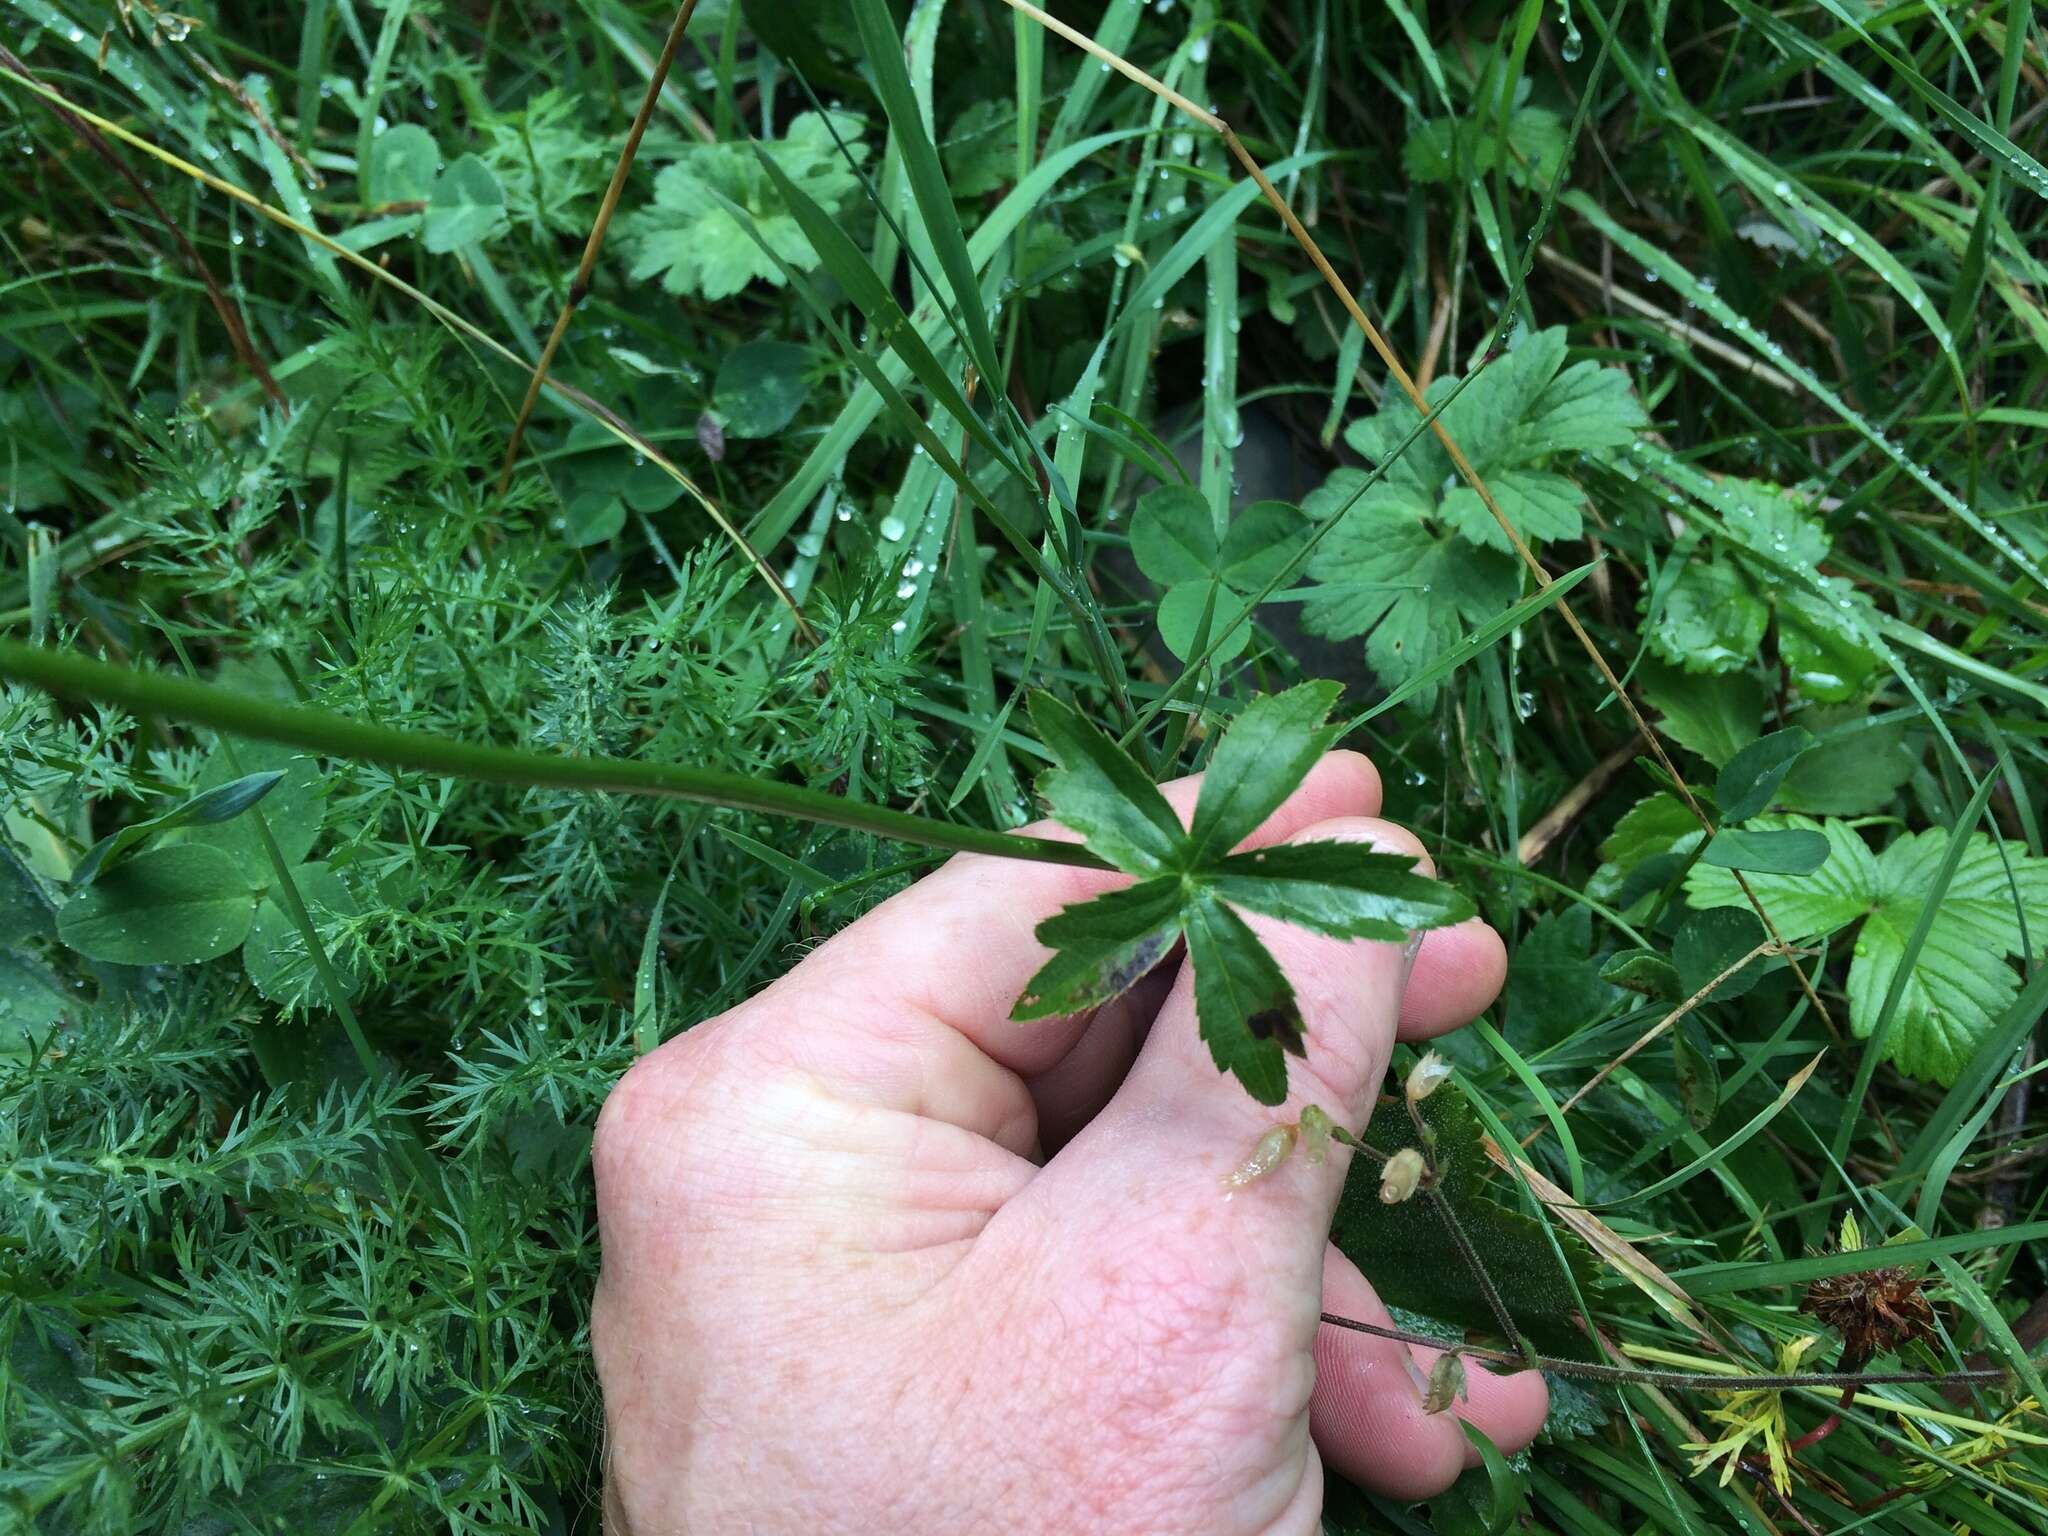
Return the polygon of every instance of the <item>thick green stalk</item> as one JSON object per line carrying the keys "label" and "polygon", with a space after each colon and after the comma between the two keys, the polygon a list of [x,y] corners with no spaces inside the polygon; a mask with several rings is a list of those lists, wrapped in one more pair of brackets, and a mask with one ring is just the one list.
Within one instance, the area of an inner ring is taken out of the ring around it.
{"label": "thick green stalk", "polygon": [[811,821],[933,847],[1096,869],[1110,867],[1081,846],[944,822],[768,780],[677,765],[604,757],[577,757],[468,743],[421,732],[373,725],[312,708],[286,706],[208,685],[98,661],[72,653],[0,639],[0,675],[60,696],[116,705],[138,715],[157,715],[326,755],[466,779],[517,785],[655,795]]}

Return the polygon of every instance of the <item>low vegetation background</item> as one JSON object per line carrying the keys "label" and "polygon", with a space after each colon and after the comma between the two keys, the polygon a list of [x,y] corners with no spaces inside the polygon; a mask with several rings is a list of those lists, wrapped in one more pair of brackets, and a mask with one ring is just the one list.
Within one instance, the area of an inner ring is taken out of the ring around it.
{"label": "low vegetation background", "polygon": [[[1050,756],[1028,698],[1042,688],[1122,740],[1155,779],[1199,769],[1253,696],[1330,678],[1345,739],[1381,765],[1389,803],[1512,947],[1504,999],[1448,1047],[1456,1075],[1430,1102],[1445,1182],[1492,1280],[1555,1354],[1619,1368],[1627,1381],[1558,1374],[1542,1440],[1413,1509],[1334,1490],[1331,1532],[2037,1532],[2048,1527],[2048,1426],[2032,1352],[2048,1333],[2036,1024],[2048,995],[2042,801],[2048,778],[2048,58],[2034,5],[1933,0],[1071,0],[1043,15],[992,0],[705,0],[683,11],[644,0],[304,0],[300,5],[4,0],[0,45],[0,630],[6,637],[401,732],[702,771],[839,796],[851,826],[523,777],[496,782],[197,727],[166,694],[95,703],[0,689],[0,1529],[111,1532],[594,1531],[599,1420],[586,1338],[596,1248],[587,1155],[597,1105],[639,1052],[738,1001],[944,854],[878,830],[877,807],[983,830],[1022,825]],[[1501,1332],[1427,1201],[1391,1213],[1361,1196],[1338,1229],[1417,1332]],[[1698,1377],[1864,1371],[1964,1379],[1707,1391]]]}

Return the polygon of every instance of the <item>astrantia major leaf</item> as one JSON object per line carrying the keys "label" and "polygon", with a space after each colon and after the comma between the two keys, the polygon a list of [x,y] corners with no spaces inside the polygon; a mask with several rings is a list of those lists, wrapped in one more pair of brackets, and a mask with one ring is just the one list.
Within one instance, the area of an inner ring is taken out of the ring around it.
{"label": "astrantia major leaf", "polygon": [[1211,868],[1204,877],[1209,889],[1232,905],[1334,936],[1399,942],[1416,930],[1460,922],[1474,913],[1470,901],[1450,886],[1415,872],[1415,861],[1407,856],[1375,852],[1359,844],[1332,841],[1281,845],[1232,855]]}
{"label": "astrantia major leaf", "polygon": [[1100,728],[1047,693],[1037,693],[1030,700],[1030,713],[1040,736],[1060,765],[1039,777],[1038,789],[1057,819],[1081,835],[1086,846],[1126,873],[1144,876],[1179,867],[1185,835],[1177,817],[1140,765]]}

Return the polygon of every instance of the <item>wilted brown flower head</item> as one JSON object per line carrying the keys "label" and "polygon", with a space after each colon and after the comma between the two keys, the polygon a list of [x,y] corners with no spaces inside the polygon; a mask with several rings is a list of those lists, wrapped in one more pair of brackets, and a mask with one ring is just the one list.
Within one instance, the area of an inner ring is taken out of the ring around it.
{"label": "wilted brown flower head", "polygon": [[1799,1310],[1840,1333],[1845,1346],[1837,1370],[1846,1373],[1858,1371],[1873,1357],[1914,1340],[1933,1341],[1935,1337],[1933,1309],[1923,1292],[1921,1280],[1906,1266],[1892,1266],[1818,1278],[1810,1283]]}

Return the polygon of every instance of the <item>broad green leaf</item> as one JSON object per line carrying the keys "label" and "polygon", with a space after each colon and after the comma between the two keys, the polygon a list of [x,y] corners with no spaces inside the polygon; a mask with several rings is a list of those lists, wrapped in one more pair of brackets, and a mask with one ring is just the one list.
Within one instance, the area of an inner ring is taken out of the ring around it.
{"label": "broad green leaf", "polygon": [[[329,1003],[320,979],[309,958],[304,936],[273,894],[266,896],[259,906],[241,953],[250,980],[266,999],[290,1007],[324,1006]],[[289,873],[317,931],[327,917],[355,917],[361,908],[341,876],[326,863],[300,864]],[[361,992],[362,980],[329,945],[328,952],[347,999],[351,1000]]]}
{"label": "broad green leaf", "polygon": [[200,791],[172,809],[123,828],[96,843],[73,871],[71,884],[82,887],[156,833],[183,825],[216,824],[230,820],[263,799],[285,776],[281,768],[252,773],[213,788]]}
{"label": "broad green leaf", "polygon": [[1519,1044],[1548,1045],[1603,1018],[1620,994],[1601,974],[1601,965],[1592,953],[1591,913],[1585,906],[1576,904],[1538,920],[1516,947],[1510,965],[1506,1001],[1507,1035]]}
{"label": "broad green leaf", "polygon": [[1131,553],[1144,576],[1163,587],[1190,580],[1220,575],[1221,563],[1213,516],[1207,499],[1191,485],[1163,485],[1146,492],[1139,500],[1131,519]]}
{"label": "broad green leaf", "polygon": [[1767,810],[1798,758],[1813,745],[1812,733],[1797,725],[1760,738],[1740,749],[1722,769],[1716,784],[1716,799],[1724,822],[1741,823]]}
{"label": "broad green leaf", "polygon": [[1308,523],[1300,509],[1284,501],[1262,500],[1251,504],[1232,517],[1218,555],[1220,575],[1236,592],[1254,594],[1280,575],[1292,561],[1308,535]]}
{"label": "broad green leaf", "polygon": [[1740,829],[1723,829],[1712,838],[1699,856],[1703,864],[1738,870],[1804,876],[1820,868],[1829,855],[1829,841],[1820,833],[1794,829]]}
{"label": "broad green leaf", "polygon": [[[807,273],[818,264],[818,255],[749,145],[720,143],[690,146],[656,176],[653,203],[623,221],[621,233],[634,256],[630,274],[636,282],[659,274],[666,292],[715,299],[728,298],[756,281],[779,286],[785,281],[781,267],[762,252],[727,207],[738,207],[763,241],[793,269]],[[834,141],[834,128],[856,163],[867,155],[856,116],[805,112],[792,119],[783,138],[760,147],[783,173],[829,214],[837,214],[860,181]]]}
{"label": "broad green leaf", "polygon": [[727,435],[742,438],[767,438],[783,430],[802,407],[810,391],[806,371],[811,355],[807,349],[785,342],[768,340],[744,343],[727,354],[720,363],[713,388],[713,404],[723,418]]}
{"label": "broad green leaf", "polygon": [[0,1062],[20,1058],[30,1037],[42,1034],[63,1017],[69,1001],[62,981],[38,961],[25,955],[0,952]]}
{"label": "broad green leaf", "polygon": [[476,154],[464,154],[444,168],[435,179],[426,209],[423,231],[424,244],[431,253],[447,253],[488,240],[508,227],[503,191],[487,164]]}
{"label": "broad green leaf", "polygon": [[1646,660],[1637,672],[1643,701],[1662,715],[1661,729],[1666,736],[1719,768],[1757,737],[1766,702],[1764,689],[1752,671],[1746,670],[1702,676],[1686,673],[1664,663]]}
{"label": "broad green leaf", "polygon": [[1187,659],[1204,653],[1215,635],[1228,631],[1223,640],[1209,656],[1209,665],[1217,666],[1234,659],[1248,647],[1252,637],[1250,625],[1236,623],[1249,605],[1247,599],[1217,579],[1204,577],[1181,582],[1166,591],[1155,614],[1161,637],[1176,657]]}
{"label": "broad green leaf", "polygon": [[1468,899],[1447,885],[1414,872],[1415,861],[1407,856],[1374,852],[1356,843],[1317,842],[1279,845],[1231,855],[1210,867],[1203,883],[1218,896],[1236,906],[1333,936],[1399,942],[1420,929],[1462,921],[1474,911]]}
{"label": "broad green leaf", "polygon": [[43,890],[41,879],[10,847],[4,837],[0,837],[0,932],[12,939],[55,934],[56,907]]}
{"label": "broad green leaf", "polygon": [[1838,580],[1828,580],[1831,596],[1826,598],[1802,588],[1788,586],[1779,596],[1777,611],[1779,650],[1793,685],[1808,698],[1824,703],[1841,702],[1855,696],[1879,666],[1879,658],[1839,607],[1850,588]]}
{"label": "broad green leaf", "polygon": [[1310,682],[1276,695],[1261,695],[1243,708],[1227,729],[1206,766],[1188,837],[1191,864],[1217,861],[1252,834],[1295,789],[1313,765],[1334,743],[1338,732],[1326,720],[1340,690],[1334,682]]}
{"label": "broad green leaf", "polygon": [[424,201],[430,197],[441,161],[439,147],[429,130],[409,122],[393,125],[373,139],[363,201],[373,207],[397,203]]}
{"label": "broad green leaf", "polygon": [[[1998,845],[1982,833],[1971,836],[1945,889],[1935,889],[1951,836],[1946,829],[1935,828],[1896,839],[1876,860],[1875,908],[1858,934],[1848,987],[1852,1030],[1861,1038],[1870,1035],[1927,901],[1935,902],[1935,917],[1911,971],[1884,1043],[1884,1055],[1906,1074],[1951,1084],[2017,991],[2018,979],[2003,958],[2020,952],[2026,939],[2039,946],[2042,927],[2038,914],[2048,910],[2048,861],[2033,859],[2015,846],[2002,859]],[[2021,913],[2034,920],[2023,935]]]}
{"label": "broad green leaf", "polygon": [[[1764,872],[1749,875],[1749,884],[1770,915],[1780,934],[1788,941],[1822,937],[1839,931],[1866,913],[1878,898],[1877,861],[1859,834],[1841,822],[1820,823],[1803,817],[1760,818],[1759,828],[1806,830],[1824,836],[1829,847],[1826,861],[1810,876],[1793,876]],[[1731,874],[1723,869],[1699,863],[1687,874],[1687,898],[1694,908],[1749,905]]]}
{"label": "broad green leaf", "polygon": [[91,958],[116,964],[187,964],[225,954],[243,942],[254,918],[257,892],[233,859],[220,849],[201,845],[173,845],[149,849],[111,870],[59,910],[58,934],[66,945]]}
{"label": "broad green leaf", "polygon": [[577,494],[565,504],[561,528],[565,540],[572,548],[585,548],[608,542],[623,530],[626,520],[626,506],[619,496],[600,487]]}
{"label": "broad green leaf", "polygon": [[[1946,1085],[1954,1082],[1995,1019],[2018,994],[2018,976],[2001,957],[1992,957],[1970,939],[1966,924],[1950,924],[1938,917],[1914,961],[1882,1047],[1883,1055],[1904,1074]],[[1919,914],[1918,904],[1899,900],[1872,913],[1857,935],[1847,986],[1852,1033],[1867,1039],[1881,1014]]]}
{"label": "broad green leaf", "polygon": [[1672,1047],[1680,1102],[1694,1131],[1704,1131],[1715,1118],[1721,1103],[1721,1080],[1714,1043],[1695,1015],[1689,1015],[1679,1020],[1673,1032]]}
{"label": "broad green leaf", "polygon": [[[1747,907],[1714,907],[1690,914],[1679,928],[1671,946],[1681,997],[1691,997],[1759,944],[1765,936],[1754,910]],[[1714,1001],[1731,1001],[1747,993],[1770,967],[1781,962],[1759,957],[1722,982],[1712,995]]]}
{"label": "broad green leaf", "polygon": [[1060,765],[1040,776],[1037,789],[1055,818],[1082,836],[1087,847],[1123,871],[1137,875],[1153,875],[1181,867],[1185,835],[1177,817],[1140,765],[1101,729],[1050,695],[1039,691],[1030,698],[1030,713],[1038,734]]}
{"label": "broad green leaf", "polygon": [[1908,723],[1904,719],[1829,734],[1829,713],[1808,710],[1800,716],[1817,734],[1815,746],[1799,758],[1779,791],[1778,800],[1790,809],[1811,814],[1863,815],[1885,808],[1914,771],[1916,756]]}
{"label": "broad green leaf", "polygon": [[1106,1003],[1129,988],[1166,954],[1181,932],[1184,891],[1179,879],[1162,876],[1066,908],[1037,925],[1035,937],[1055,952],[1033,977],[1013,1009],[1012,1018],[1026,1020],[1074,1013]]}
{"label": "broad green leaf", "polygon": [[1599,973],[1601,980],[1649,998],[1666,1002],[1677,1002],[1687,995],[1680,982],[1679,973],[1670,960],[1651,949],[1635,949],[1617,953],[1604,963]]}
{"label": "broad green leaf", "polygon": [[1286,1053],[1304,1054],[1304,1025],[1293,990],[1279,966],[1241,918],[1218,900],[1193,901],[1184,914],[1189,958],[1194,968],[1194,987],[1199,1031],[1219,1069],[1235,1076],[1258,1103],[1277,1106],[1286,1096]]}
{"label": "broad green leaf", "polygon": [[1651,618],[1648,634],[1653,649],[1665,659],[1691,672],[1722,673],[1744,669],[1756,660],[1769,625],[1770,610],[1745,576],[1731,563],[1714,561],[1697,554],[1666,594],[1661,608]]}

